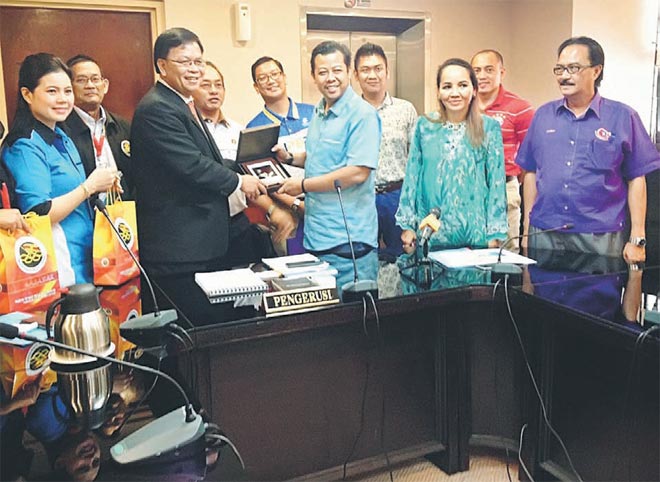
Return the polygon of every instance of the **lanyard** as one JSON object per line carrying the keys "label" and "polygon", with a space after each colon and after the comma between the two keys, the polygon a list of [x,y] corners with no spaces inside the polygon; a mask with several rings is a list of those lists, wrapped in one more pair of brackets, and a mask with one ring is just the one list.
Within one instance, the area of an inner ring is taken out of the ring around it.
{"label": "lanyard", "polygon": [[95,149],[97,159],[99,159],[101,156],[105,140],[105,134],[103,133],[98,137],[97,138],[94,134],[92,137],[93,142]]}

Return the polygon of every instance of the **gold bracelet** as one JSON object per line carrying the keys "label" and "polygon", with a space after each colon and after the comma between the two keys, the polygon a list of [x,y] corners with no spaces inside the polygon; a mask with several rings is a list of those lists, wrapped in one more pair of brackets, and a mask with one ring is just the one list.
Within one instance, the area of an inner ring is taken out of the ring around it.
{"label": "gold bracelet", "polygon": [[80,184],[80,186],[83,190],[86,196],[86,199],[88,199],[91,197],[91,193],[84,183],[84,182]]}

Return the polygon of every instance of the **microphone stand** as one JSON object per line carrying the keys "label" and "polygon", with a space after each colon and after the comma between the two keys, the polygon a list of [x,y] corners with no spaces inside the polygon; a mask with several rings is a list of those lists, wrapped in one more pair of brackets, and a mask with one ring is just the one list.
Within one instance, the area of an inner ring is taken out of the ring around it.
{"label": "microphone stand", "polygon": [[[41,339],[24,333],[20,333],[18,327],[4,323],[0,323],[0,336],[10,339],[18,338],[73,352],[90,358],[90,360],[76,365],[76,371],[82,371],[94,368],[100,360],[113,364],[127,367],[161,377],[173,384],[180,393],[184,401],[184,405],[153,421],[128,436],[113,446],[110,451],[113,459],[121,465],[132,463],[157,461],[162,462],[172,458],[178,458],[183,448],[197,441],[204,435],[206,428],[201,416],[195,413],[187,395],[179,383],[168,374],[152,368],[90,352],[54,341]],[[53,360],[53,369],[57,371],[62,365]],[[70,370],[70,366],[64,365]]]}
{"label": "microphone stand", "polygon": [[516,285],[522,285],[522,268],[516,264],[510,263],[502,263],[501,260],[502,254],[505,246],[515,239],[520,239],[550,232],[572,229],[574,225],[571,222],[557,227],[551,228],[517,236],[509,237],[502,244],[499,249],[497,263],[491,268],[491,282],[495,283],[500,280],[504,281],[508,278],[511,284]]}
{"label": "microphone stand", "polygon": [[354,273],[354,280],[345,284],[341,287],[341,293],[342,302],[358,301],[364,299],[367,293],[371,291],[373,298],[378,298],[378,285],[376,281],[370,280],[359,280],[358,273],[357,263],[345,213],[341,191],[341,182],[337,178],[334,182],[334,186],[337,193],[349,244]]}
{"label": "microphone stand", "polygon": [[121,336],[138,345],[149,346],[162,346],[167,342],[164,340],[165,334],[165,328],[176,321],[178,317],[176,310],[172,309],[166,310],[161,312],[158,306],[156,297],[149,277],[118,231],[111,219],[104,203],[100,198],[96,197],[93,201],[94,205],[101,214],[106,218],[117,238],[128,253],[133,261],[140,271],[146,282],[150,292],[154,307],[154,313],[140,316],[124,322],[120,327]]}

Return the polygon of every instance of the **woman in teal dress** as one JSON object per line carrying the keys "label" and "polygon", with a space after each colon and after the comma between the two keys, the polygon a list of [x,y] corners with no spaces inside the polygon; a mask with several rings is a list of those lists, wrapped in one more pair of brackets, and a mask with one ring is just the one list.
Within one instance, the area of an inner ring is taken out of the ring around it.
{"label": "woman in teal dress", "polygon": [[507,230],[505,176],[501,130],[497,121],[480,114],[476,99],[477,80],[470,64],[461,59],[449,59],[439,67],[437,78],[439,111],[419,117],[412,142],[396,220],[403,230],[402,237],[403,248],[407,252],[413,251],[416,243],[416,234],[422,220],[434,208],[440,208],[440,229],[429,238],[430,249],[441,249],[463,247],[496,247],[506,238]]}

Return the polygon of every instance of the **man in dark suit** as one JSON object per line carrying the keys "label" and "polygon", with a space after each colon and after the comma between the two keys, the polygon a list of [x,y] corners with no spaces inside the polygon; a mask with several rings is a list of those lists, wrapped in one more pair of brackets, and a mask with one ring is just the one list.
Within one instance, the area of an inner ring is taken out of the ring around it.
{"label": "man in dark suit", "polygon": [[128,121],[104,108],[102,103],[109,88],[109,80],[103,76],[100,66],[94,59],[86,55],[80,54],[68,60],[67,65],[72,71],[72,83],[74,95],[74,108],[65,122],[67,132],[73,141],[80,154],[87,176],[99,165],[115,167],[123,174],[121,183],[124,190],[124,198],[132,198],[132,182],[130,170],[130,125]]}
{"label": "man in dark suit", "polygon": [[[172,28],[160,34],[154,45],[154,64],[160,79],[139,103],[134,115],[131,132],[133,173],[136,186],[140,255],[147,272],[187,316],[200,323],[221,320],[209,320],[214,314],[204,307],[211,306],[194,282],[194,273],[228,268],[232,264],[225,256],[228,248],[230,224],[228,197],[238,188],[251,200],[267,190],[255,176],[238,175],[233,169],[235,164],[223,159],[194,107],[192,94],[199,86],[205,66],[201,41],[194,33],[182,28]],[[148,306],[149,300],[143,296],[143,302]]]}

